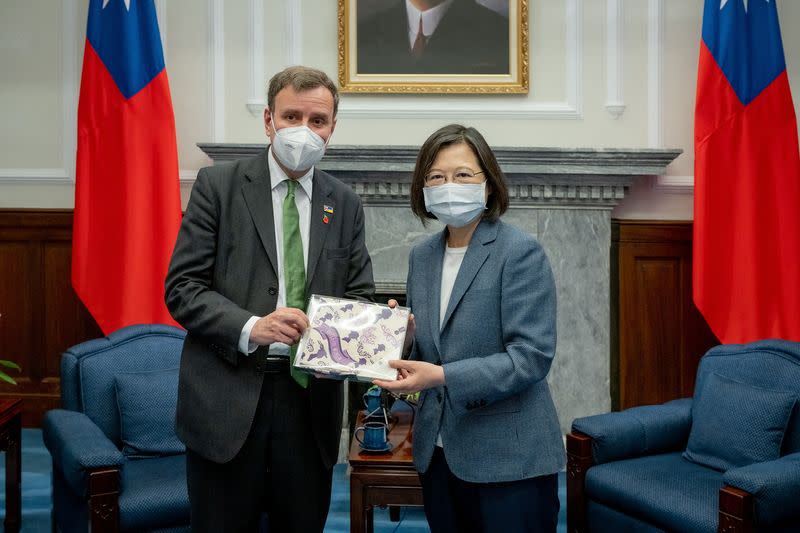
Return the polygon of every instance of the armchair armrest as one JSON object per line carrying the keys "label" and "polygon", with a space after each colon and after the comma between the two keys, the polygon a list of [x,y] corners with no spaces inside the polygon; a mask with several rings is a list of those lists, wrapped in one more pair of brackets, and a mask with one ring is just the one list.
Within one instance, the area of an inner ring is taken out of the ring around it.
{"label": "armchair armrest", "polygon": [[119,467],[124,463],[125,459],[123,454],[92,420],[83,413],[59,409],[46,412],[43,424],[43,441],[53,457],[53,467],[59,469],[72,490],[82,496],[86,496],[89,471],[104,467]]}
{"label": "armchair armrest", "polygon": [[623,411],[585,417],[576,419],[573,423],[572,430],[591,437],[592,464],[599,464],[622,459],[677,450],[685,447],[691,427],[691,397],[668,402],[662,405],[635,407]]}
{"label": "armchair armrest", "polygon": [[797,499],[800,492],[800,452],[784,456],[776,460],[763,462],[728,470],[724,475],[723,480],[725,484],[742,490],[753,495],[753,499],[755,506],[756,523],[760,525],[781,525],[785,523],[798,523],[800,519],[800,509],[797,505]]}

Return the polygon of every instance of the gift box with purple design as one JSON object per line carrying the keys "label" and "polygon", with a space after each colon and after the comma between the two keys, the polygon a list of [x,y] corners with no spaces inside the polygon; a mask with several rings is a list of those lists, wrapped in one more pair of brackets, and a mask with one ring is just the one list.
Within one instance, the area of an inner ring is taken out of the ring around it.
{"label": "gift box with purple design", "polygon": [[396,380],[396,370],[387,365],[389,360],[401,358],[410,309],[398,306],[392,309],[386,305],[317,295],[311,295],[307,312],[311,326],[303,334],[299,343],[294,365],[298,368],[309,372],[327,375],[333,378],[351,378],[362,381],[371,381],[375,379]]}

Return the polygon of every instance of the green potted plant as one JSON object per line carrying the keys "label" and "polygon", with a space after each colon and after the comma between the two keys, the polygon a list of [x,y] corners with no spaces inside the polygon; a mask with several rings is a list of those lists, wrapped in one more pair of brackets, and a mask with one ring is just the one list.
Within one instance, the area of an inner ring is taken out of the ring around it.
{"label": "green potted plant", "polygon": [[[0,359],[0,367],[10,368],[19,371],[22,369],[14,362],[8,360],[4,360]],[[0,370],[0,379],[14,385],[18,385],[15,379],[14,379],[1,369]]]}

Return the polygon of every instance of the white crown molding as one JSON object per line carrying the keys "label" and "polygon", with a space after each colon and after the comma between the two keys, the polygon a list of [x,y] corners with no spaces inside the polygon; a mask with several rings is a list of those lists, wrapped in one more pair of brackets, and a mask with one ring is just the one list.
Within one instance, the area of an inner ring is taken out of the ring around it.
{"label": "white crown molding", "polygon": [[566,72],[565,76],[566,96],[565,101],[555,102],[540,102],[502,97],[490,100],[485,96],[453,96],[446,100],[422,101],[415,97],[407,97],[393,96],[391,100],[369,101],[361,97],[353,98],[343,97],[339,107],[339,116],[354,118],[440,118],[466,117],[468,118],[541,119],[577,120],[582,118],[582,104],[583,0],[565,0],[565,60]]}
{"label": "white crown molding", "polygon": [[249,0],[249,15],[250,19],[249,30],[249,42],[248,51],[250,67],[249,72],[249,93],[246,106],[253,117],[260,117],[266,104],[264,96],[265,89],[264,84],[265,80],[264,57],[264,0]]}
{"label": "white crown molding", "polygon": [[694,175],[685,176],[663,175],[662,176],[658,176],[654,188],[657,191],[675,194],[694,194]]}
{"label": "white crown molding", "polygon": [[648,0],[648,77],[647,88],[648,94],[648,147],[653,148],[663,147],[663,68],[664,46],[664,19],[663,15],[664,5],[663,0]]}
{"label": "white crown molding", "polygon": [[162,47],[162,51],[165,64],[167,64],[167,21],[166,0],[155,0],[155,5],[159,30]]}
{"label": "white crown molding", "polygon": [[605,106],[607,110],[615,120],[620,117],[626,108],[623,95],[624,38],[623,34],[624,16],[623,0],[607,0],[606,26],[607,30],[606,41],[606,68],[607,96]]}
{"label": "white crown molding", "polygon": [[224,0],[209,0],[209,14],[211,25],[209,48],[210,59],[211,97],[211,137],[219,142],[223,142],[225,137],[225,83],[224,26]]}

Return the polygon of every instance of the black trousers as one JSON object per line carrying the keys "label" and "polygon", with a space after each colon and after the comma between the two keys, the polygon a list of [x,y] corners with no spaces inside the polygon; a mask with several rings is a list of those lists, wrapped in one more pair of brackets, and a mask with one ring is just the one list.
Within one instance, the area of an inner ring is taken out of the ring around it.
{"label": "black trousers", "polygon": [[258,532],[262,513],[266,510],[270,533],[305,533],[322,532],[327,518],[331,494],[332,470],[324,466],[312,433],[308,391],[299,386],[286,371],[278,374],[266,374],[252,428],[243,447],[234,459],[222,465],[204,458],[187,449],[187,479],[191,510],[192,532]]}
{"label": "black trousers", "polygon": [[426,516],[432,533],[488,533],[492,532],[505,533],[556,533],[559,507],[557,474],[548,475],[511,482],[493,483],[470,483],[457,478],[450,470],[441,447],[436,446],[428,471],[420,474]]}

